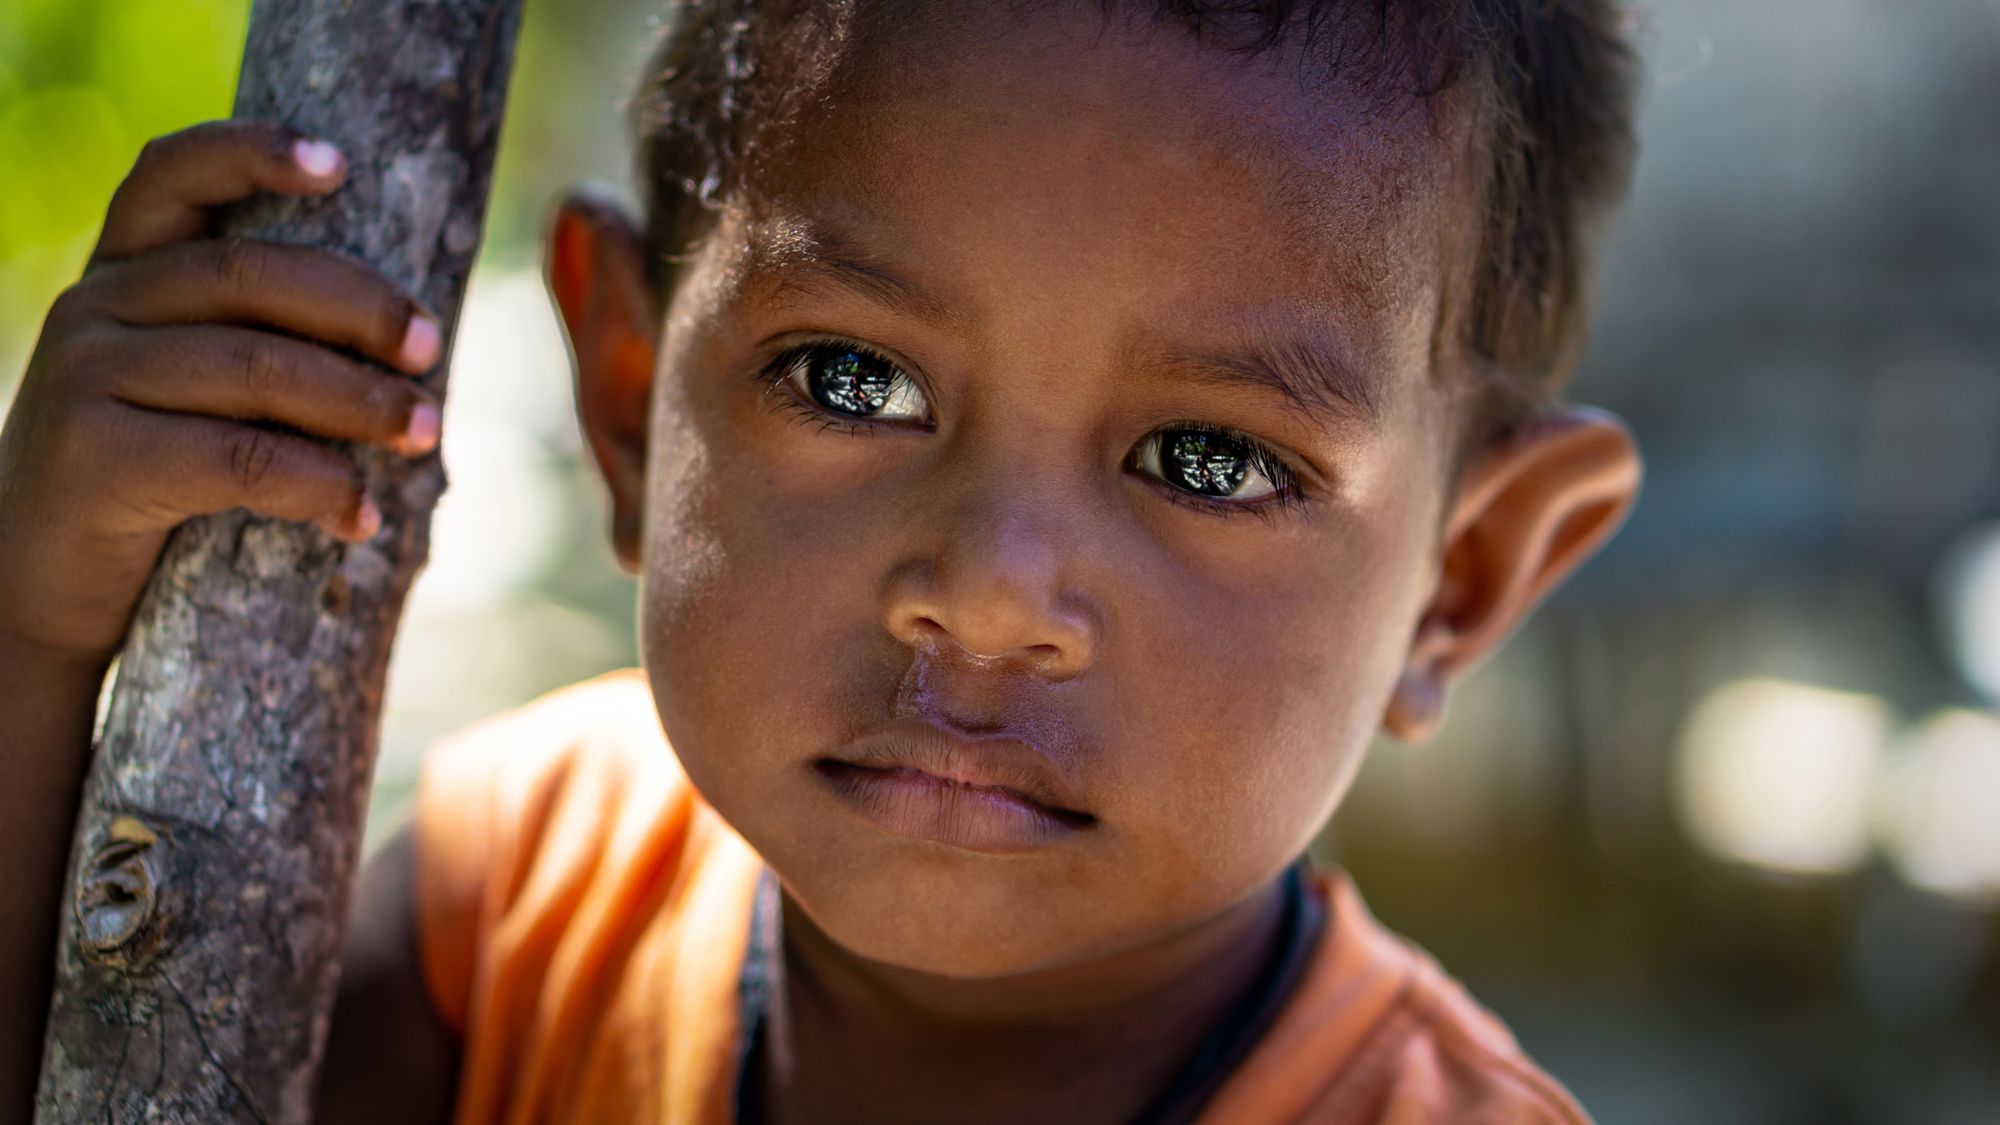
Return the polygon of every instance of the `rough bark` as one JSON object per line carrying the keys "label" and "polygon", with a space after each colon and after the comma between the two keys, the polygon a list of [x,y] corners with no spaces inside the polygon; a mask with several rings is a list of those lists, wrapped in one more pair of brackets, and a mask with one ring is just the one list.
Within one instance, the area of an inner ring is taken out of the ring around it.
{"label": "rough bark", "polygon": [[[409,585],[427,554],[429,515],[446,482],[436,454],[413,462],[357,446],[354,451],[384,512],[383,529],[369,544],[343,545],[312,527],[234,512],[186,523],[169,540],[125,647],[79,815],[37,1106],[37,1121],[307,1122],[338,972],[338,955],[377,745],[379,713],[392,638]],[[348,184],[324,201],[256,200],[225,217],[223,233],[327,246],[375,265],[453,323],[482,228],[493,154],[519,17],[519,0],[255,0],[235,113],[280,120],[339,143],[351,162]],[[442,394],[443,365],[426,382]]]}

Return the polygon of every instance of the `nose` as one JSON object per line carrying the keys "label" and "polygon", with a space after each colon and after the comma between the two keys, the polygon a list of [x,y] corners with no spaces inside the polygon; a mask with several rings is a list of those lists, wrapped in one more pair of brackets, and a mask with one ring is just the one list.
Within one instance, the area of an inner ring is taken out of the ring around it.
{"label": "nose", "polygon": [[1016,493],[985,502],[974,499],[929,524],[926,549],[893,567],[884,590],[885,626],[896,639],[922,652],[939,645],[954,644],[974,659],[1015,661],[1054,681],[1072,678],[1091,666],[1101,642],[1102,619],[1094,602],[1074,587],[1074,536],[1062,520],[1032,509],[1032,501]]}

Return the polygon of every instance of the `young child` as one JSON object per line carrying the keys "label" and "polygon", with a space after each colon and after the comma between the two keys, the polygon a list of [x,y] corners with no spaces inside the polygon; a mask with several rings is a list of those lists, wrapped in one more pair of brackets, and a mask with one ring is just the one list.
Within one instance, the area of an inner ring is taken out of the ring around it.
{"label": "young child", "polygon": [[[563,201],[550,225],[548,276],[574,351],[580,420],[610,490],[615,554],[641,581],[643,666],[571,687],[446,740],[426,757],[416,815],[364,873],[322,1083],[326,1122],[1580,1122],[1583,1111],[1426,955],[1373,922],[1348,879],[1300,858],[1343,796],[1375,729],[1420,742],[1441,722],[1447,689],[1618,527],[1638,488],[1638,455],[1617,419],[1552,401],[1582,335],[1584,225],[1621,190],[1630,154],[1631,63],[1606,0],[965,2],[747,0],[695,5],[672,26],[635,106],[646,192],[643,220],[586,194]],[[406,373],[437,361],[437,327],[373,274],[321,252],[205,240],[207,206],[252,193],[336,190],[339,155],[271,124],[204,125],[155,143],[113,200],[92,270],[53,310],[0,447],[0,660],[24,690],[12,713],[75,754],[41,775],[73,777],[88,737],[87,672],[113,653],[165,531],[189,514],[242,505],[364,539],[376,526],[335,440],[429,451],[437,414],[410,384],[322,347],[342,344]],[[49,815],[16,851],[52,902],[67,831]],[[48,936],[4,946],[5,985],[29,981]],[[7,1013],[23,1043],[42,1006]]]}

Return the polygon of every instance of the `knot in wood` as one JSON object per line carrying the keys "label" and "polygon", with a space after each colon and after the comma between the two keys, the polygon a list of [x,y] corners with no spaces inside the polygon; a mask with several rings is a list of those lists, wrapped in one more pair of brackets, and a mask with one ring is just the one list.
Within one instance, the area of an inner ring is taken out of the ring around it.
{"label": "knot in wood", "polygon": [[133,817],[121,816],[112,821],[105,843],[93,854],[77,890],[76,913],[81,951],[86,959],[102,965],[125,967],[138,962],[143,952],[133,946],[157,914],[158,882],[155,850],[159,836]]}

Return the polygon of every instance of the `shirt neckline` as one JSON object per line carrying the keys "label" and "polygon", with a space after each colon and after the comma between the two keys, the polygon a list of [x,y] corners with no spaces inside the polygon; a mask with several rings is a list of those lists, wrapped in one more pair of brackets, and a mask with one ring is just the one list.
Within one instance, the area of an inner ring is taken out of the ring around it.
{"label": "shirt neckline", "polygon": [[[1307,891],[1309,864],[1302,856],[1283,873],[1281,916],[1272,945],[1252,985],[1233,1002],[1176,1073],[1173,1080],[1128,1125],[1187,1125],[1195,1120],[1277,1018],[1304,975],[1325,923],[1329,904]],[[778,882],[768,865],[760,865],[738,982],[739,1035],[736,1042],[732,1110],[734,1125],[762,1125],[764,1114],[760,1078],[766,1049],[765,1015],[773,986],[780,925]]]}

